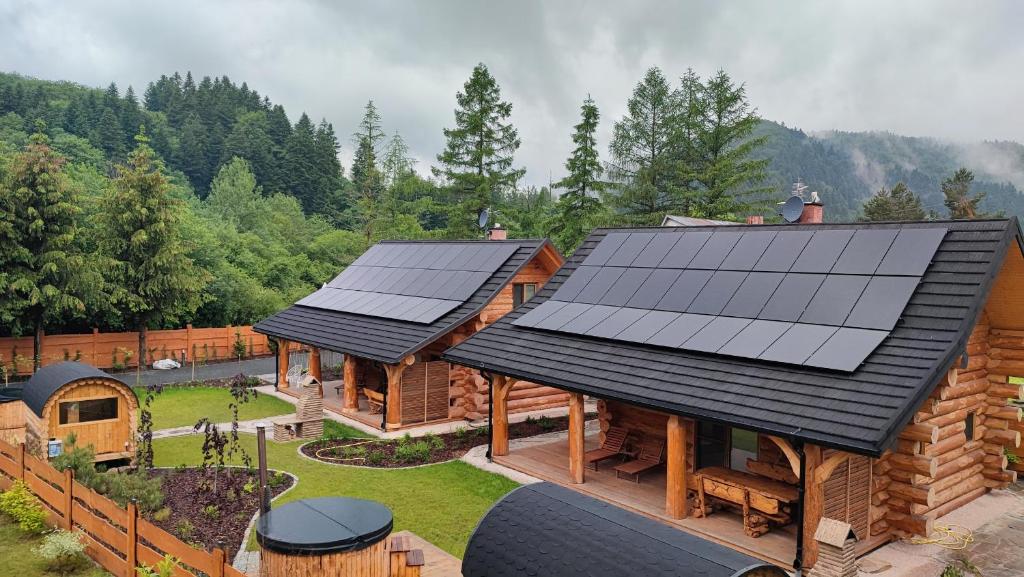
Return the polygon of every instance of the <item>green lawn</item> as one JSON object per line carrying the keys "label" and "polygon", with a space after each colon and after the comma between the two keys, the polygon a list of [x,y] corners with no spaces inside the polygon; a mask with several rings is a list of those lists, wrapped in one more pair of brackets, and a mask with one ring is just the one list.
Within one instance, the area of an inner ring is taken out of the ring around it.
{"label": "green lawn", "polygon": [[[46,572],[44,561],[36,555],[33,550],[40,545],[42,538],[38,536],[31,536],[24,533],[4,515],[0,515],[0,577],[53,577],[54,574]],[[88,569],[71,574],[67,577],[110,577],[108,573],[92,565]]]}
{"label": "green lawn", "polygon": [[[516,483],[501,476],[486,472],[459,461],[402,470],[368,469],[324,464],[301,457],[297,450],[301,442],[282,444],[268,442],[268,462],[270,467],[292,473],[300,479],[297,485],[274,505],[309,497],[343,495],[376,500],[389,506],[393,512],[395,530],[410,530],[461,559],[470,534],[478,522],[495,501],[516,487]],[[162,466],[192,465],[201,462],[201,437],[189,436],[154,440],[155,465]],[[243,435],[242,441],[250,454],[255,455],[255,436]]]}
{"label": "green lawn", "polygon": [[[215,423],[230,422],[232,418],[229,405],[232,401],[230,390],[225,388],[205,387],[167,387],[154,400],[152,410],[154,417],[153,430],[195,425],[198,419],[205,416]],[[270,395],[260,395],[240,407],[239,419],[243,421],[286,414],[294,411],[294,405]],[[145,389],[136,389],[141,403],[145,397]]]}

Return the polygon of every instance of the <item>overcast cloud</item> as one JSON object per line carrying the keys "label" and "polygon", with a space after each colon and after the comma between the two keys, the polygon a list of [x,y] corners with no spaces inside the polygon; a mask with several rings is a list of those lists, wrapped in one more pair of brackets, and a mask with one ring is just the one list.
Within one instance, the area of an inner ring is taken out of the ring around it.
{"label": "overcast cloud", "polygon": [[689,66],[704,76],[720,68],[746,84],[751,100],[763,117],[807,130],[880,130],[957,140],[1024,140],[1024,116],[1019,111],[1024,95],[1024,4],[1013,2],[916,1],[886,2],[648,2],[504,1],[335,2],[91,1],[43,2],[7,0],[0,4],[0,70],[97,86],[134,86],[138,94],[160,74],[191,70],[196,77],[227,75],[284,105],[294,119],[302,111],[332,122],[343,144],[342,157],[347,166],[352,150],[349,140],[368,98],[377,102],[387,131],[401,131],[425,172],[443,146],[442,128],[453,124],[454,97],[477,62],[485,62],[500,83],[523,142],[516,163],[527,168],[527,182],[539,185],[560,177],[581,100],[590,93],[602,111],[601,152],[606,154],[612,123],[623,114],[627,98],[646,67],[658,66],[675,79]]}

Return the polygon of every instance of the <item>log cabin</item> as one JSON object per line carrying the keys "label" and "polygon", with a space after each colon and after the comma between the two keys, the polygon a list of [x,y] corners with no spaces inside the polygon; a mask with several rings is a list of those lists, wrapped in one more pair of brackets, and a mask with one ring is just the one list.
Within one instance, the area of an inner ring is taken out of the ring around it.
{"label": "log cabin", "polygon": [[0,439],[12,444],[25,443],[27,449],[38,456],[44,457],[48,440],[64,441],[74,434],[77,447],[93,446],[97,462],[128,459],[134,455],[138,400],[133,390],[122,381],[88,364],[72,361],[66,361],[40,368],[21,387],[8,387],[0,398]]}
{"label": "log cabin", "polygon": [[[488,241],[383,241],[370,248],[336,278],[292,306],[256,324],[254,329],[278,341],[277,390],[292,393],[288,377],[290,343],[300,343],[309,349],[308,371],[321,383],[325,409],[386,431],[446,421],[482,419],[488,415],[488,385],[476,370],[439,360],[440,353],[529,300],[562,264],[562,257],[548,240],[507,240],[503,229],[491,229]],[[569,394],[557,389],[523,381],[510,394],[510,412],[524,412],[567,406]],[[333,382],[322,379],[321,350],[343,354],[342,380]]]}
{"label": "log cabin", "polygon": [[[772,562],[808,568],[817,561],[815,530],[822,517],[849,523],[856,535],[858,555],[902,537],[929,535],[936,519],[1016,479],[1004,453],[1020,445],[1019,377],[1024,377],[1024,256],[1017,219],[842,224],[820,223],[820,217],[810,223],[595,230],[534,299],[446,352],[443,359],[481,370],[493,390],[492,457],[495,462],[597,497]],[[568,439],[509,450],[506,402],[508,391],[520,378],[570,392]],[[584,395],[598,400],[599,432],[586,434],[582,410]]]}

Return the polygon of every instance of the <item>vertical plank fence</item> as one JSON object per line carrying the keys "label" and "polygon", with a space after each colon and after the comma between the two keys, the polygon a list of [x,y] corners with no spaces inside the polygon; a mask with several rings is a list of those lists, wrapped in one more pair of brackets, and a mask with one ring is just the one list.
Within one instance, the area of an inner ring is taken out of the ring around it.
{"label": "vertical plank fence", "polygon": [[179,563],[175,571],[176,577],[245,577],[243,573],[233,568],[222,549],[218,548],[211,552],[194,548],[139,516],[137,509],[132,503],[125,509],[74,480],[71,471],[59,472],[46,462],[26,453],[24,444],[12,445],[0,440],[0,490],[8,490],[16,480],[23,480],[34,495],[43,503],[51,526],[74,530],[82,535],[88,556],[116,577],[134,577],[138,564],[153,565],[162,560],[165,554],[173,556]]}

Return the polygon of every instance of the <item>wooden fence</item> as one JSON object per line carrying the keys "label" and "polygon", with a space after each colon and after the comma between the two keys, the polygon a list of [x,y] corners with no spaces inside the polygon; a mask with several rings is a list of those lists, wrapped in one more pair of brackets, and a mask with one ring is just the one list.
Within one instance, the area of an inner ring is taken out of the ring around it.
{"label": "wooden fence", "polygon": [[176,577],[245,577],[245,574],[233,568],[223,549],[217,548],[210,552],[197,549],[140,517],[135,506],[131,504],[125,509],[74,480],[71,471],[59,472],[47,463],[26,452],[24,444],[14,446],[0,440],[0,489],[6,490],[17,480],[23,480],[44,505],[47,512],[49,525],[80,532],[87,546],[86,553],[106,570],[116,577],[134,577],[136,567],[142,564],[151,566],[162,560],[166,553],[172,556],[180,563],[175,571]]}
{"label": "wooden fence", "polygon": [[[236,358],[235,344],[240,338],[246,349],[245,357],[271,354],[267,337],[253,331],[251,326],[204,328],[193,328],[189,325],[182,329],[147,331],[147,365],[158,359],[167,358],[190,362],[194,359],[198,363]],[[79,360],[100,368],[117,369],[138,366],[138,332],[102,333],[95,329],[92,333],[44,335],[40,354],[43,366],[66,360]],[[32,369],[33,339],[29,336],[0,338],[0,365],[6,366],[10,374],[30,374]]]}

